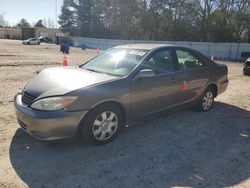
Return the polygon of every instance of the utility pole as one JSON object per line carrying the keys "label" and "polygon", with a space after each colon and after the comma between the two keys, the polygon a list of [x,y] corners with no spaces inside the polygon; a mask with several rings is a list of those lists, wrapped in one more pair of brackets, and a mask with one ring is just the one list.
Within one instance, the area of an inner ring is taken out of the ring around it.
{"label": "utility pole", "polygon": [[55,26],[57,29],[57,23],[58,19],[57,16],[58,18],[57,13],[57,0],[55,0]]}

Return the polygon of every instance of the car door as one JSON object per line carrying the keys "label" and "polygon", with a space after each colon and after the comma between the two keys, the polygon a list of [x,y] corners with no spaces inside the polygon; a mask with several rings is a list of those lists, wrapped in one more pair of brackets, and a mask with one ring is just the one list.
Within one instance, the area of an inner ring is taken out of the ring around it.
{"label": "car door", "polygon": [[30,39],[29,42],[30,45],[33,45],[34,41],[33,43],[33,39]]}
{"label": "car door", "polygon": [[178,91],[178,87],[175,82],[176,78],[176,74],[177,64],[176,60],[174,57],[174,50],[170,48],[166,49],[163,49],[154,53],[145,60],[140,66],[138,72],[144,69],[152,69],[155,71],[155,75],[150,77],[140,78],[135,77],[132,81],[131,86],[131,104],[133,116],[136,117],[155,112],[160,111],[169,107],[174,104],[176,92]]}
{"label": "car door", "polygon": [[32,45],[35,45],[36,43],[36,39],[32,39],[31,42]]}
{"label": "car door", "polygon": [[177,79],[179,84],[179,91],[177,95],[176,96],[176,101],[178,105],[184,103],[186,103],[194,100],[199,96],[200,96],[209,79],[208,72],[208,68],[205,63],[206,62],[203,62],[199,56],[190,50],[183,48],[176,48],[176,55],[178,62],[178,74]]}

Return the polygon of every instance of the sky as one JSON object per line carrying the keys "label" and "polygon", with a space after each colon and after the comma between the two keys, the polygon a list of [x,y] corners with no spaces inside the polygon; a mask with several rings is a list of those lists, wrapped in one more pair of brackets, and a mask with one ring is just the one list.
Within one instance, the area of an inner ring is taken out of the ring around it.
{"label": "sky", "polygon": [[57,1],[57,13],[59,16],[61,8],[63,1],[64,0],[0,0],[0,15],[3,15],[5,20],[8,21],[9,25],[14,25],[23,18],[25,18],[30,24],[34,22],[37,22],[39,19],[50,18],[55,22],[56,18],[56,13],[55,2]]}

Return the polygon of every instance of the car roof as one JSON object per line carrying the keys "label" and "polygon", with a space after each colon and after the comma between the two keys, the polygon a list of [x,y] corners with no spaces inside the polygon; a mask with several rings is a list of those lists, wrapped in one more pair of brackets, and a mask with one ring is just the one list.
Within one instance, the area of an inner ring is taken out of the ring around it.
{"label": "car roof", "polygon": [[144,43],[140,43],[138,44],[130,44],[117,46],[114,48],[121,48],[134,49],[149,50],[151,50],[162,47],[179,47],[173,44],[159,44],[147,43],[149,44]]}

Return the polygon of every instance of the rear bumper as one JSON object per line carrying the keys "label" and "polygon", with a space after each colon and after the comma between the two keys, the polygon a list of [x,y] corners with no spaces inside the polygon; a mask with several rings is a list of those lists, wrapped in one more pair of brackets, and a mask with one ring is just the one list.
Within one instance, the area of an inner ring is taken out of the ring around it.
{"label": "rear bumper", "polygon": [[17,120],[23,130],[35,138],[39,140],[55,140],[67,138],[71,137],[76,135],[79,123],[81,122],[82,118],[86,115],[87,111],[69,112],[63,110],[51,111],[50,112],[34,110],[22,104],[21,99],[21,95],[19,94],[15,96],[14,104],[16,112]]}
{"label": "rear bumper", "polygon": [[221,94],[226,91],[227,87],[228,87],[229,81],[227,77],[219,81],[218,85],[217,83],[218,88],[218,92],[217,95]]}

